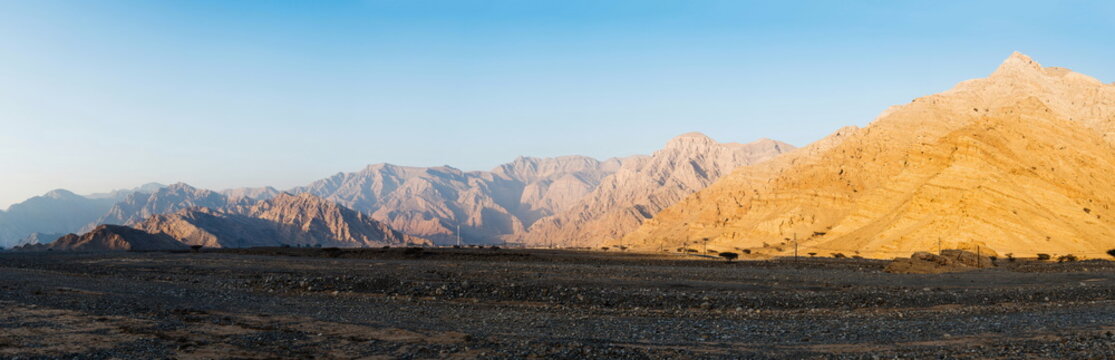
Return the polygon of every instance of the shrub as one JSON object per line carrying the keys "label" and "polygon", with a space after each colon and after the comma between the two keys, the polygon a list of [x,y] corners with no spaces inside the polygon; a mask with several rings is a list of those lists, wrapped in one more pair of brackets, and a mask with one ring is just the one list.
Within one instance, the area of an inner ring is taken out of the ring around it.
{"label": "shrub", "polygon": [[190,248],[193,252],[199,252],[203,247],[203,245],[191,245]]}
{"label": "shrub", "polygon": [[1047,261],[1051,259],[1051,256],[1048,254],[1041,253],[1037,254],[1037,259],[1040,261]]}
{"label": "shrub", "polygon": [[490,248],[493,250],[500,250],[500,247],[498,246],[491,246]]}
{"label": "shrub", "polygon": [[453,248],[455,249],[459,249],[462,247],[458,245],[453,245]]}
{"label": "shrub", "polygon": [[817,253],[815,252],[811,252],[807,254],[811,257],[814,257]]}
{"label": "shrub", "polygon": [[743,254],[751,254],[751,250],[749,249],[745,249],[741,251]]}
{"label": "shrub", "polygon": [[626,246],[621,246],[623,245],[617,247],[620,249],[618,250],[625,251],[629,248]]}
{"label": "shrub", "polygon": [[738,258],[739,255],[733,252],[722,252],[718,254],[720,255],[719,256],[724,258],[727,260],[726,261],[730,262],[735,259]]}
{"label": "shrub", "polygon": [[1013,253],[1009,253],[1005,254],[1006,257],[1009,262],[1014,262],[1015,260]]}
{"label": "shrub", "polygon": [[601,246],[601,250],[606,251],[608,251],[610,248],[606,246],[602,247]]}
{"label": "shrub", "polygon": [[708,252],[706,253],[712,254],[716,254],[720,253],[716,250],[710,249],[706,251]]}
{"label": "shrub", "polygon": [[385,249],[389,249],[392,247],[388,246],[384,245],[386,246],[382,246],[382,249],[387,250]]}
{"label": "shrub", "polygon": [[846,257],[844,254],[840,253],[833,253],[831,254],[833,258],[841,259]]}
{"label": "shrub", "polygon": [[854,259],[863,259],[863,257],[859,255],[855,255],[851,257]]}
{"label": "shrub", "polygon": [[1108,250],[1107,253],[1110,256],[1115,257],[1115,249],[1110,249],[1112,250]]}
{"label": "shrub", "polygon": [[291,245],[289,244],[281,244],[281,248],[291,248]]}
{"label": "shrub", "polygon": [[1074,262],[1078,260],[1078,259],[1075,255],[1071,254],[1067,254],[1065,255],[1059,256],[1057,260],[1059,262]]}
{"label": "shrub", "polygon": [[695,249],[686,249],[684,250],[688,253],[699,253],[699,251]]}

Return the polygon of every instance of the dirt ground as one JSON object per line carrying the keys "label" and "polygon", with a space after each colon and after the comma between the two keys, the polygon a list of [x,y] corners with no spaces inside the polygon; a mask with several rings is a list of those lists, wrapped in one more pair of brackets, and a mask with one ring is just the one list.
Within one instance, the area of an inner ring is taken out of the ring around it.
{"label": "dirt ground", "polygon": [[665,358],[1050,358],[1078,359],[1115,358],[1115,261],[1055,263],[1020,262],[969,272],[926,275],[900,275],[881,272],[887,262],[849,259],[816,259],[725,262],[682,256],[536,250],[486,249],[285,249],[277,248],[169,253],[0,253],[0,358],[160,358],[201,359],[224,358],[502,359]]}

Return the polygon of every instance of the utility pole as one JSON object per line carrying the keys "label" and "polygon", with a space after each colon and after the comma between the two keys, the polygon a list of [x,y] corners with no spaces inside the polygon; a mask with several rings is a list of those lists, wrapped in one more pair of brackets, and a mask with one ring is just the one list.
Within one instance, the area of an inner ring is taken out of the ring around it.
{"label": "utility pole", "polygon": [[938,237],[938,254],[939,256],[943,254],[941,243],[941,239],[942,238]]}
{"label": "utility pole", "polygon": [[980,248],[977,244],[976,248],[977,252],[977,268],[980,268],[981,266],[981,255]]}
{"label": "utility pole", "polygon": [[796,263],[798,260],[798,240],[795,232],[794,235],[794,259]]}
{"label": "utility pole", "polygon": [[460,247],[461,245],[461,239],[460,228],[460,224],[457,224],[456,228],[457,242],[457,246]]}

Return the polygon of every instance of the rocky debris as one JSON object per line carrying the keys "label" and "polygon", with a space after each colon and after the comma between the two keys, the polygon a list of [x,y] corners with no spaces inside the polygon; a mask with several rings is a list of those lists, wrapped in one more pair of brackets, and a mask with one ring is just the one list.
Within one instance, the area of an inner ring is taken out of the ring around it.
{"label": "rocky debris", "polygon": [[[1115,86],[1062,68],[1043,67],[1026,56],[1015,53],[987,78],[963,81],[950,90],[887,109],[866,128],[845,128],[818,142],[766,162],[741,168],[656,215],[621,241],[639,250],[652,251],[677,248],[706,237],[709,249],[749,249],[796,241],[799,251],[825,254],[858,252],[863,257],[884,258],[943,248],[959,248],[973,238],[1000,252],[1028,258],[1042,252],[1104,258],[1115,237],[1115,189],[1105,184],[1115,176],[1115,167],[1098,165],[1115,163],[1115,100]],[[777,254],[787,255],[794,247],[781,246]]]}
{"label": "rocky debris", "polygon": [[[881,272],[884,261],[824,259],[726,262],[663,256],[482,249],[298,249],[220,249],[203,253],[0,254],[0,322],[34,330],[34,337],[0,328],[0,357],[41,357],[150,358],[238,356],[259,358],[358,357],[445,358],[628,358],[1005,358],[1025,356],[1107,358],[1115,352],[1112,338],[1101,326],[1115,322],[1109,301],[1115,293],[1115,262],[1085,261],[1070,264],[1076,272],[1061,272],[1068,263],[1017,261],[1056,272],[973,272],[942,275],[895,276]],[[66,347],[53,346],[41,340],[64,333]]]}
{"label": "rocky debris", "polygon": [[994,260],[988,256],[982,256],[975,253],[962,250],[951,249],[942,251],[940,255],[924,252],[916,252],[908,258],[896,258],[883,270],[889,273],[908,274],[935,274],[949,272],[956,272],[995,267]]}
{"label": "rocky debris", "polygon": [[[36,338],[0,328],[0,339],[12,345],[0,348],[0,357],[70,357],[77,352],[92,358],[208,358],[233,356],[249,358],[372,357],[413,358],[557,359],[788,358],[1005,358],[1031,356],[1050,358],[1105,358],[1114,351],[1112,337],[1096,325],[1115,322],[1109,301],[1115,293],[1115,262],[1075,262],[1074,272],[1017,273],[1006,271],[907,276],[882,273],[883,261],[817,259],[813,260],[737,262],[687,260],[674,256],[475,249],[427,249],[416,253],[401,249],[239,249],[194,253],[13,253],[0,255],[0,294],[1,322],[35,330]],[[66,332],[66,348],[52,347],[41,339]],[[1068,263],[1030,262],[1032,266],[1061,271]]]}

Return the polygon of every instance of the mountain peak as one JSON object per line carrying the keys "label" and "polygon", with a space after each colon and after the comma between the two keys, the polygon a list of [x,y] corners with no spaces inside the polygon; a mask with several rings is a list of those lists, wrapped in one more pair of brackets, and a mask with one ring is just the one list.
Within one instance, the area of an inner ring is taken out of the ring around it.
{"label": "mountain peak", "polygon": [[665,146],[668,149],[686,147],[695,145],[702,146],[709,146],[717,144],[715,140],[699,132],[689,132],[672,138]]}
{"label": "mountain peak", "polygon": [[50,191],[43,195],[43,196],[47,198],[58,199],[63,199],[70,198],[79,197],[79,196],[67,190],[63,189],[57,189]]}
{"label": "mountain peak", "polygon": [[168,186],[165,189],[172,192],[179,191],[193,191],[197,190],[197,189],[183,182],[179,182]]}
{"label": "mountain peak", "polygon": [[1003,61],[994,74],[1000,74],[1026,72],[1039,72],[1043,69],[1041,65],[1028,56],[1016,51]]}

